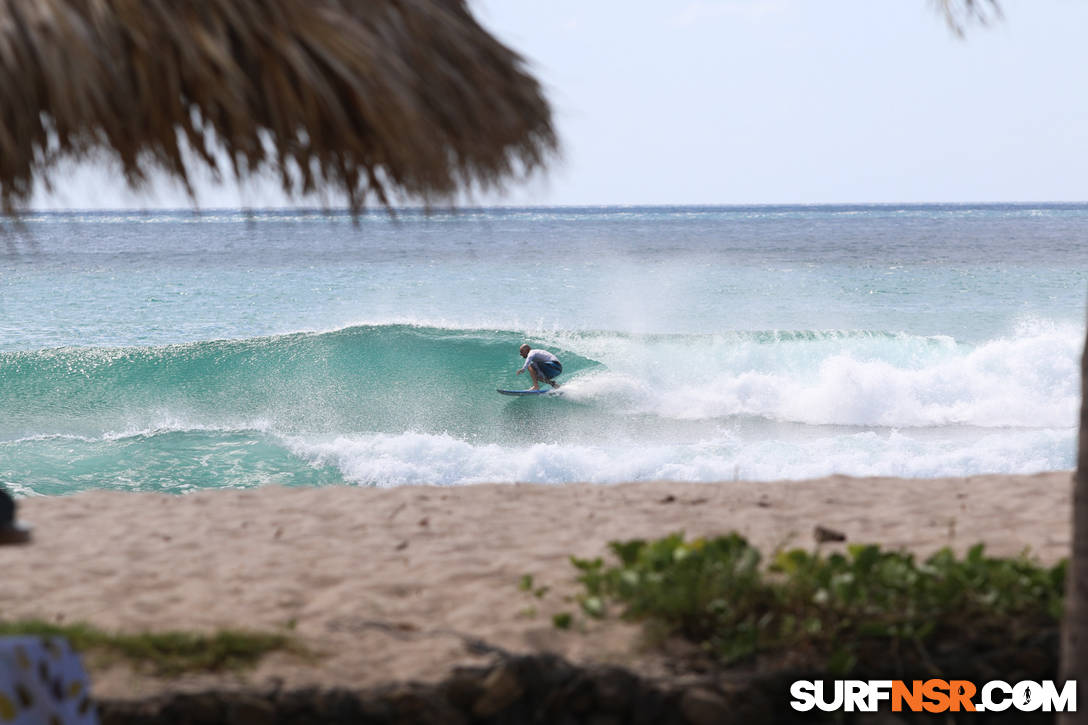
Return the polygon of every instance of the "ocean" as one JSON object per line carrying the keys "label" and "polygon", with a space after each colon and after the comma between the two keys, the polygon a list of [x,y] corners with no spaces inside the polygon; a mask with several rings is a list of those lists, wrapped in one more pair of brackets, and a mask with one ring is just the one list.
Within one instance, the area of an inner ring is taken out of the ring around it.
{"label": "ocean", "polygon": [[[89,489],[178,492],[268,484],[388,486],[516,481],[551,483],[671,479],[693,481],[794,479],[827,475],[929,477],[1071,469],[1074,465],[1081,354],[1088,294],[1088,204],[518,208],[366,213],[356,220],[338,211],[165,211],[31,213],[0,232],[0,483],[19,496],[64,494]],[[497,395],[496,387],[528,387],[517,349],[522,342],[554,351],[564,363],[562,395],[519,399]]]}

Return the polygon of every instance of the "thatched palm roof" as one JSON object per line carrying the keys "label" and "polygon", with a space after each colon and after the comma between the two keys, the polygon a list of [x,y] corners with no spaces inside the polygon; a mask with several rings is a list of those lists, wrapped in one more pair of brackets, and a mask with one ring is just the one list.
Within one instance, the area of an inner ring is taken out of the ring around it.
{"label": "thatched palm roof", "polygon": [[495,187],[510,175],[537,167],[556,146],[549,106],[519,57],[478,26],[462,0],[0,0],[0,204],[9,214],[27,201],[37,179],[47,184],[58,160],[105,153],[118,159],[129,182],[138,187],[158,167],[190,188],[192,158],[201,158],[219,174],[224,155],[237,178],[266,166],[275,170],[291,195],[327,187],[344,192],[352,209],[358,210],[372,193],[383,204],[405,195],[426,201],[444,198],[467,186]]}
{"label": "thatched palm roof", "polygon": [[998,0],[937,0],[938,5],[952,30],[962,36],[966,25],[972,22],[980,22],[985,24],[993,19],[1002,16]]}

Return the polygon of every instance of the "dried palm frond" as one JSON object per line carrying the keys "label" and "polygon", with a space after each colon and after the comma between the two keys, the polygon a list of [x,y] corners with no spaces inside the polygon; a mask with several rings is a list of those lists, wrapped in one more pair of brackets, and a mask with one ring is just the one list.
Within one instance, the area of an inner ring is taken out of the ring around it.
{"label": "dried palm frond", "polygon": [[163,169],[189,189],[194,157],[205,162],[219,178],[224,158],[237,179],[267,167],[275,170],[289,196],[327,188],[343,191],[353,212],[362,208],[371,194],[386,205],[394,195],[435,201],[466,187],[495,188],[507,178],[539,167],[556,145],[549,106],[520,57],[479,27],[461,0],[0,0],[0,203],[7,214],[26,203],[37,179],[47,185],[58,160],[104,154],[117,159],[130,185],[143,186],[152,170]]}
{"label": "dried palm frond", "polygon": [[967,25],[972,22],[977,22],[984,25],[1002,16],[998,0],[935,0],[943,13],[950,28],[958,35],[963,36]]}

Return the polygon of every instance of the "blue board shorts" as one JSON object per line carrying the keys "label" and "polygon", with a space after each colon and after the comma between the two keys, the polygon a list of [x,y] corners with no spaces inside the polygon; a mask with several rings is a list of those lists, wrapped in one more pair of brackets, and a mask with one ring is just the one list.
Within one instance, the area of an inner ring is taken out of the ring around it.
{"label": "blue board shorts", "polygon": [[561,363],[549,361],[541,363],[532,363],[531,367],[535,368],[538,376],[545,380],[552,380],[563,372]]}

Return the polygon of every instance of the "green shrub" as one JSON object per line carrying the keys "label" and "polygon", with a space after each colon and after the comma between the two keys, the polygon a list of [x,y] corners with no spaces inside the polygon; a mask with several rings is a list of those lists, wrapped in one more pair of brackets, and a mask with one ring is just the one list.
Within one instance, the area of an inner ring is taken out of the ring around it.
{"label": "green shrub", "polygon": [[703,645],[726,664],[763,652],[786,651],[825,663],[837,670],[847,670],[867,651],[878,654],[906,643],[919,647],[939,636],[976,637],[999,636],[1008,642],[1060,621],[1066,563],[1046,568],[1025,557],[997,558],[985,556],[982,545],[975,546],[961,559],[945,548],[919,563],[912,554],[869,546],[849,546],[846,554],[795,550],[780,552],[764,567],[759,551],[738,535],[686,541],[681,533],[655,541],[634,540],[609,544],[619,564],[607,567],[602,560],[571,559],[585,588],[582,611],[591,616],[606,616],[608,601],[620,604],[623,616],[653,623],[662,634],[678,634]]}

